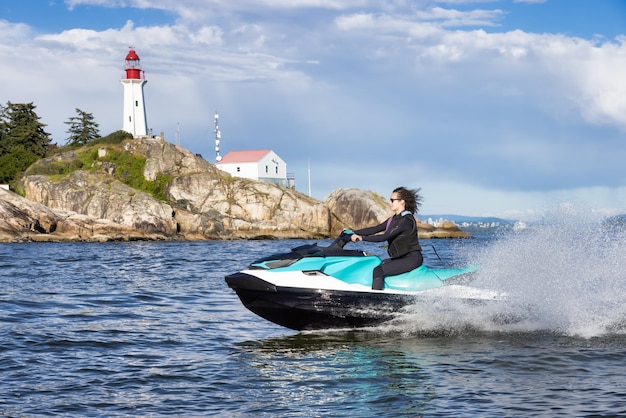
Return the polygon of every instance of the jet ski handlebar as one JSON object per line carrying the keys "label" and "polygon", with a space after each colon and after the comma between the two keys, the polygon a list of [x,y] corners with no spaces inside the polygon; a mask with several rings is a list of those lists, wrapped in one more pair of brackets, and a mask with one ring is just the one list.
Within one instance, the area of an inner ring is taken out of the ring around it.
{"label": "jet ski handlebar", "polygon": [[351,237],[354,233],[354,232],[348,229],[344,229],[334,241],[326,248],[330,248],[343,249],[346,244],[351,241]]}

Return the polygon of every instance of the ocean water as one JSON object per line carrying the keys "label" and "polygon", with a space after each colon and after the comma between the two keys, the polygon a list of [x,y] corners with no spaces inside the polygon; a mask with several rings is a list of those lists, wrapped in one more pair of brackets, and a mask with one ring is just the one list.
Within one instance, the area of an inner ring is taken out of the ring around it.
{"label": "ocean water", "polygon": [[[474,240],[423,240],[426,263],[434,268],[472,263],[481,265],[473,286],[508,293],[511,302],[489,306],[456,305],[452,300],[433,300],[414,307],[393,323],[367,330],[334,330],[301,333],[276,326],[247,311],[224,281],[225,275],[241,269],[256,258],[307,243],[298,240],[209,242],[54,243],[0,244],[0,416],[250,416],[411,416],[614,416],[626,414],[626,264],[623,236],[608,233],[597,225],[573,225],[536,226],[517,232],[478,235]],[[352,246],[383,254],[383,248],[362,242]]]}

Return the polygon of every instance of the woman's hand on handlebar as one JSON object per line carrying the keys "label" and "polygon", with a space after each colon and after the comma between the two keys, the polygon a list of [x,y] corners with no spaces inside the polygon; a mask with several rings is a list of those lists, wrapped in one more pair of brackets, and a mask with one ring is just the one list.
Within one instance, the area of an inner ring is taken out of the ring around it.
{"label": "woman's hand on handlebar", "polygon": [[352,234],[351,237],[350,236],[352,242],[355,242],[362,241],[362,237],[361,236],[356,234]]}

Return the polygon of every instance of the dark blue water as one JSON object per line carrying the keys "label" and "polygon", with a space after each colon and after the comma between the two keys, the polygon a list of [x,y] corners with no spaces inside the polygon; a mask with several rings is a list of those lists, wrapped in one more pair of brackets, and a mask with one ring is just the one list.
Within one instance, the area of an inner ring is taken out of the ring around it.
{"label": "dark blue water", "polygon": [[[604,246],[603,258],[590,260],[589,247],[584,248],[587,259],[575,268],[562,269],[578,252],[567,234],[559,238],[542,230],[513,238],[423,241],[428,265],[445,266],[477,261],[484,265],[477,285],[513,293],[523,306],[534,309],[528,318],[513,324],[494,321],[494,312],[475,312],[466,306],[423,306],[401,322],[371,330],[297,333],[266,322],[246,310],[224,282],[224,276],[245,267],[252,259],[300,245],[305,241],[163,242],[44,244],[40,243],[0,244],[0,416],[70,415],[75,416],[414,416],[552,416],[617,415],[626,413],[626,353],[624,267],[621,242],[599,237],[597,245]],[[384,252],[379,247],[367,247],[372,251]],[[431,250],[433,244],[441,260]]]}

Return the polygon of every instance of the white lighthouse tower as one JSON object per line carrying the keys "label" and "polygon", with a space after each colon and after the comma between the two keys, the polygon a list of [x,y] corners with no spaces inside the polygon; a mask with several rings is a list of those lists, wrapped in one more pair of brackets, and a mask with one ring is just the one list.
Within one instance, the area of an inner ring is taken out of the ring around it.
{"label": "white lighthouse tower", "polygon": [[147,125],[143,90],[143,86],[147,81],[144,72],[141,68],[140,64],[140,60],[133,48],[131,47],[125,59],[125,78],[121,79],[124,89],[123,130],[132,134],[136,137],[147,135]]}

